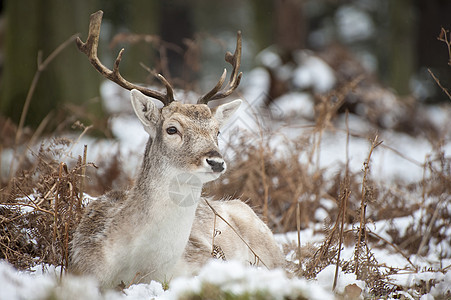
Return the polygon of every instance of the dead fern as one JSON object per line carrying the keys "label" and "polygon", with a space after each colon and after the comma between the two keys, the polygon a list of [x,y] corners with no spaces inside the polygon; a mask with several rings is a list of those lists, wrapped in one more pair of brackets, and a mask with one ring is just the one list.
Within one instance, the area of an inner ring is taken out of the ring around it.
{"label": "dead fern", "polygon": [[82,180],[82,170],[87,166],[93,166],[93,164],[83,165],[81,156],[71,168],[62,158],[67,157],[64,151],[71,142],[65,139],[55,139],[47,146],[42,145],[37,153],[33,154],[37,162],[30,170],[23,170],[10,181],[8,187],[2,190],[0,201],[1,216],[0,221],[0,235],[1,251],[0,258],[5,259],[19,269],[27,269],[37,264],[42,263],[61,266],[62,270],[67,268],[68,261],[69,245],[73,231],[81,216],[83,204],[81,200],[81,193],[80,188]]}

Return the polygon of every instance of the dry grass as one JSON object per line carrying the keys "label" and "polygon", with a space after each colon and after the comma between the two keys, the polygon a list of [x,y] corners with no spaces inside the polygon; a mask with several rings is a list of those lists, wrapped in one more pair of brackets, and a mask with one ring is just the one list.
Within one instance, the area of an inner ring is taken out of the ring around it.
{"label": "dry grass", "polygon": [[[435,151],[423,163],[415,162],[383,144],[378,135],[368,135],[369,147],[367,159],[362,162],[362,171],[353,173],[346,162],[334,178],[326,178],[324,170],[318,168],[315,158],[321,146],[319,142],[324,130],[339,130],[333,126],[341,106],[357,86],[360,78],[346,83],[344,87],[326,96],[317,98],[315,126],[299,140],[285,140],[285,153],[279,153],[270,146],[271,136],[266,135],[259,141],[243,133],[239,143],[232,147],[232,151],[237,154],[229,165],[229,171],[208,189],[206,193],[219,197],[238,197],[245,200],[261,214],[275,232],[297,231],[318,222],[312,218],[318,208],[327,209],[329,217],[325,222],[323,233],[326,237],[320,245],[307,245],[299,250],[299,244],[286,245],[285,252],[295,251],[299,264],[292,267],[298,276],[313,278],[327,266],[334,264],[345,272],[356,274],[357,279],[365,281],[372,295],[383,297],[406,289],[391,282],[388,276],[402,271],[415,273],[422,270],[409,259],[411,254],[428,255],[430,245],[450,240],[444,233],[450,222],[449,204],[451,192],[451,158],[445,156],[439,141],[435,141]],[[423,167],[424,175],[421,181],[407,185],[401,182],[382,182],[374,180],[371,165],[371,155],[379,147],[393,151],[402,158]],[[413,220],[405,231],[393,226],[389,233],[391,241],[385,239],[371,230],[367,224],[382,220],[389,222],[395,218],[412,215],[420,209],[425,209],[421,218]],[[372,251],[376,247],[389,249],[405,258],[408,267],[402,270],[379,264]],[[353,257],[346,260],[339,258],[343,245],[355,247]],[[434,284],[426,283],[415,288],[418,295],[426,294]],[[321,205],[321,198],[333,200],[336,204],[332,209]],[[451,257],[448,249],[438,255],[444,258]],[[300,155],[309,156],[308,162],[301,162]],[[443,272],[450,266],[444,266],[434,271]],[[347,128],[348,143],[350,133]],[[440,136],[436,131],[433,136]],[[267,213],[264,205],[268,205]],[[425,123],[419,122],[417,126]]]}

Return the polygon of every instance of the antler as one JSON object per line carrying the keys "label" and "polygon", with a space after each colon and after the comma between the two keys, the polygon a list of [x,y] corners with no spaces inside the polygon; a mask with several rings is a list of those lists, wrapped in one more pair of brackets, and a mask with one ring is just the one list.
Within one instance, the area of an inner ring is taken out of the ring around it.
{"label": "antler", "polygon": [[88,36],[86,42],[82,42],[80,38],[77,37],[76,42],[79,50],[88,56],[90,62],[98,72],[102,74],[106,78],[116,83],[122,87],[129,90],[136,89],[148,96],[159,100],[163,102],[165,106],[174,101],[174,95],[172,86],[169,83],[160,73],[156,77],[166,86],[166,94],[140,86],[131,83],[122,77],[119,71],[119,65],[123,55],[124,49],[121,49],[116,59],[112,70],[109,69],[102,64],[98,58],[97,53],[103,11],[99,10],[90,16],[90,20]]}
{"label": "antler", "polygon": [[200,104],[207,104],[211,100],[221,99],[226,97],[230,95],[238,86],[240,82],[242,76],[242,72],[238,73],[239,71],[241,59],[241,31],[237,31],[237,43],[235,52],[233,55],[227,51],[225,57],[225,61],[231,64],[233,68],[228,85],[223,89],[221,91],[221,87],[222,87],[226,78],[227,72],[225,68],[218,82],[214,88],[209,92],[200,98],[197,103]]}

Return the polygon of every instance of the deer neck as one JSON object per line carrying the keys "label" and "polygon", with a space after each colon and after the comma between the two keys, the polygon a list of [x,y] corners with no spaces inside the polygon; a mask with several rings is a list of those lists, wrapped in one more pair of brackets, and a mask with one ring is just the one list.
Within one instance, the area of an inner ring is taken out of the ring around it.
{"label": "deer neck", "polygon": [[199,201],[203,183],[193,174],[176,172],[168,159],[158,154],[158,149],[154,149],[151,138],[149,139],[146,148],[140,173],[133,188],[134,198],[139,198],[144,202],[143,206],[147,207],[158,208],[164,207],[171,210],[192,211],[193,215]]}
{"label": "deer neck", "polygon": [[[121,275],[115,281],[125,279],[131,282],[136,275],[137,269],[128,267],[138,262],[148,262],[138,267],[138,273],[145,274],[150,278],[163,281],[171,276],[174,265],[182,255],[189,238],[202,186],[201,181],[191,181],[183,182],[184,176],[175,174],[168,160],[157,153],[156,149],[152,151],[152,141],[148,141],[140,173],[122,208],[121,213],[117,216],[124,219],[116,221],[120,234],[116,234],[112,242],[120,241],[110,247],[117,249],[111,260],[120,261],[117,267],[117,273]],[[177,181],[182,184],[177,185]]]}

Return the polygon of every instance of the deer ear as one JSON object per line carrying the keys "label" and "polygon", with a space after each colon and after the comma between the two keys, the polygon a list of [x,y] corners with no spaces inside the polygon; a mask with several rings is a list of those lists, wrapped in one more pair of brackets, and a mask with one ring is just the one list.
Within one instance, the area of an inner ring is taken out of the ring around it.
{"label": "deer ear", "polygon": [[156,133],[156,125],[160,117],[160,112],[156,105],[152,100],[152,98],[148,97],[139,91],[134,88],[131,92],[131,102],[136,115],[143,125],[145,130],[149,133],[152,138],[154,138]]}
{"label": "deer ear", "polygon": [[236,111],[240,106],[242,101],[238,99],[231,102],[223,104],[217,107],[213,112],[215,116],[215,118],[219,123],[219,127],[221,127],[225,125],[230,118]]}
{"label": "deer ear", "polygon": [[221,105],[214,110],[214,116],[219,123],[219,126],[222,127],[230,118],[236,111],[238,109],[242,102],[242,100],[238,99],[231,102],[224,104]]}

